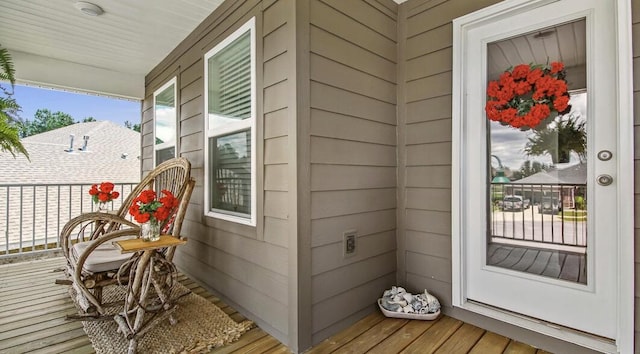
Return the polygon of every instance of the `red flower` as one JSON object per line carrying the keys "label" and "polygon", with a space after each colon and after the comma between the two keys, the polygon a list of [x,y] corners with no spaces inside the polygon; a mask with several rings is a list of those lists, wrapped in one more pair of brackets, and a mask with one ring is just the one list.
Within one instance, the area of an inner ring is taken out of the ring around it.
{"label": "red flower", "polygon": [[[161,192],[163,196],[157,199],[157,194],[152,190],[144,190],[133,200],[132,205],[129,209],[129,212],[137,222],[144,223],[152,220],[156,220],[162,222],[171,219],[180,202],[169,190],[162,190]],[[163,230],[168,229],[166,224]]]}
{"label": "red flower", "polygon": [[533,84],[537,82],[537,80],[541,78],[543,74],[543,72],[541,69],[537,68],[533,70],[527,75],[527,82],[531,84]]}
{"label": "red flower", "polygon": [[530,71],[530,66],[526,64],[521,64],[516,66],[513,70],[512,75],[515,80],[523,79],[526,78]]}
{"label": "red flower", "polygon": [[106,193],[112,192],[114,188],[114,184],[110,182],[102,182],[100,186],[100,190]]}
{"label": "red flower", "polygon": [[568,107],[569,100],[569,96],[565,95],[564,95],[555,99],[553,103],[554,108],[559,112],[564,112]]}
{"label": "red flower", "polygon": [[150,221],[151,217],[150,213],[139,213],[134,216],[134,218],[135,220],[140,223],[144,223]]}
{"label": "red flower", "polygon": [[144,204],[151,203],[156,197],[156,193],[152,190],[145,190],[143,191],[142,191],[139,197],[139,201]]}
{"label": "red flower", "polygon": [[552,62],[551,65],[551,71],[550,69],[551,74],[555,74],[561,72],[563,69],[564,71],[564,64],[561,62]]}
{"label": "red flower", "polygon": [[94,203],[104,203],[112,201],[120,196],[120,192],[114,191],[115,185],[110,182],[103,182],[99,184],[101,185],[93,184],[88,192],[91,196]]}
{"label": "red flower", "polygon": [[521,81],[516,84],[515,93],[518,95],[523,95],[527,93],[531,90],[531,85],[526,81]]}
{"label": "red flower", "polygon": [[564,65],[559,62],[554,62],[549,65],[531,65],[523,64],[515,66],[513,70],[502,73],[498,80],[490,81],[487,87],[487,100],[485,106],[485,110],[488,120],[497,121],[504,125],[509,125],[515,128],[524,129],[534,128],[551,115],[552,111],[562,112],[567,111],[569,98],[567,84],[565,78]]}

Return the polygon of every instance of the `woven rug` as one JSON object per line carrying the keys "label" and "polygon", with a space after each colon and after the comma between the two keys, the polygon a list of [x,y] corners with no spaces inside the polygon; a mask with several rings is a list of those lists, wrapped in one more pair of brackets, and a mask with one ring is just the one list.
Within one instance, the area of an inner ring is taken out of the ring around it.
{"label": "woven rug", "polygon": [[[240,323],[236,322],[211,302],[196,294],[191,293],[177,300],[177,310],[173,313],[178,323],[172,326],[167,319],[156,325],[138,341],[137,353],[206,353],[214,348],[229,344],[239,339],[241,335],[253,327],[253,322],[247,320]],[[129,342],[122,334],[117,332],[118,327],[114,320],[104,321],[82,321],[84,329],[91,341],[95,351],[99,354],[126,353]],[[107,303],[119,299],[123,299],[126,288],[122,286],[110,286],[104,289],[103,297]],[[178,296],[190,291],[177,282],[173,287],[172,296]],[[121,305],[107,308],[109,314],[115,314],[122,310]],[[70,287],[71,299],[76,299],[74,288]]]}

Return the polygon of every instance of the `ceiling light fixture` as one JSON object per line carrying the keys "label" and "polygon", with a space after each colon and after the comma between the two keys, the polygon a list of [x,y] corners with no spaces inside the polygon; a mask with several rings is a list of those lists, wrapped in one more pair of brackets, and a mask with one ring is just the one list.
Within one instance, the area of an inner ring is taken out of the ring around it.
{"label": "ceiling light fixture", "polygon": [[91,16],[98,16],[104,13],[104,10],[99,6],[92,3],[81,1],[77,1],[74,5],[76,8],[84,14]]}
{"label": "ceiling light fixture", "polygon": [[550,29],[552,30],[543,31],[539,31],[537,34],[533,35],[533,38],[538,39],[543,39],[551,36],[556,33],[556,30],[554,29]]}

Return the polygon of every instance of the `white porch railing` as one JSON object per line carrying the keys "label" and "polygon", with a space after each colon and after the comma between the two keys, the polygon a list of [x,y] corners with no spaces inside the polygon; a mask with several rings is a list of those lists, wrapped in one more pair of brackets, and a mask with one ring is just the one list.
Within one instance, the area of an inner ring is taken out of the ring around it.
{"label": "white porch railing", "polygon": [[[58,236],[65,223],[72,218],[85,212],[97,211],[97,207],[92,201],[89,191],[91,184],[0,184],[0,258],[15,254],[59,248]],[[115,189],[120,193],[120,197],[113,202],[107,204],[109,209],[118,209],[123,201],[137,185],[137,181],[132,183],[115,183]]]}

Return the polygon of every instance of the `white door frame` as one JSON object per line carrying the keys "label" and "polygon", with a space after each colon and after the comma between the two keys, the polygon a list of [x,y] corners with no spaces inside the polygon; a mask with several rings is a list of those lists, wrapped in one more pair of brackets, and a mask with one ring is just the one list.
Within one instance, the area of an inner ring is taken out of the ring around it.
{"label": "white door frame", "polygon": [[631,0],[615,0],[618,47],[615,60],[617,64],[617,77],[618,147],[618,161],[615,173],[618,185],[617,246],[617,277],[618,290],[617,308],[611,310],[617,313],[617,334],[614,345],[601,339],[562,327],[552,326],[543,322],[502,310],[468,301],[465,288],[465,251],[464,247],[465,227],[464,202],[466,184],[465,177],[469,173],[465,169],[465,157],[463,153],[466,139],[462,115],[466,104],[465,97],[461,93],[466,91],[464,50],[468,31],[489,21],[507,17],[561,0],[507,0],[453,20],[453,48],[452,171],[461,171],[452,175],[452,302],[455,306],[550,336],[598,350],[608,352],[632,353],[634,346],[634,251],[634,217],[633,212],[634,168],[632,55],[631,16]]}

